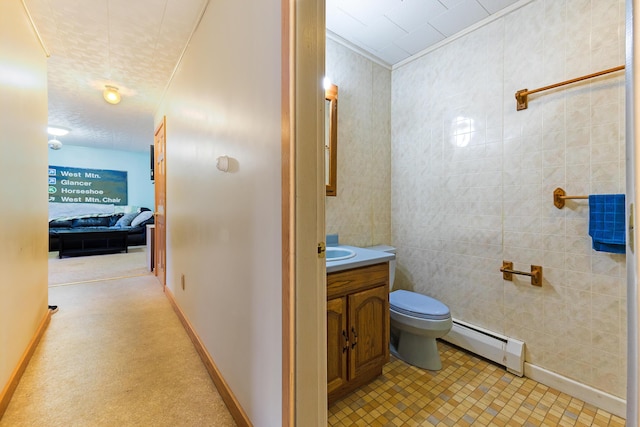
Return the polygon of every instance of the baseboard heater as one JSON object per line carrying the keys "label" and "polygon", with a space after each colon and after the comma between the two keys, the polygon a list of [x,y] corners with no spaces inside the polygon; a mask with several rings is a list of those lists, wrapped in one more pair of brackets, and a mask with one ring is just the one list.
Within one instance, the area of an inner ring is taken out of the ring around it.
{"label": "baseboard heater", "polygon": [[514,339],[453,318],[453,326],[450,332],[441,339],[469,351],[503,366],[510,372],[518,376],[524,376],[524,342]]}

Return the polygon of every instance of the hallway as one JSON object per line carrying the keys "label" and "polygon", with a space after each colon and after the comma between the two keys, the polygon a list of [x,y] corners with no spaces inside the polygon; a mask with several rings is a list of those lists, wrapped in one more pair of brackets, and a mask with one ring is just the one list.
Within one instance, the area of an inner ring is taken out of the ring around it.
{"label": "hallway", "polygon": [[[59,306],[22,379],[2,420],[0,426],[177,426],[235,426],[234,422],[186,333],[154,276],[149,274],[124,276],[117,271],[120,266],[114,263],[112,279],[97,279],[80,282],[72,280],[49,288],[49,301]],[[91,258],[103,262],[111,257],[116,262],[122,255],[103,256],[68,259],[69,263],[86,260],[86,268],[91,268]],[[144,266],[144,251],[125,254],[132,259],[137,256]]]}

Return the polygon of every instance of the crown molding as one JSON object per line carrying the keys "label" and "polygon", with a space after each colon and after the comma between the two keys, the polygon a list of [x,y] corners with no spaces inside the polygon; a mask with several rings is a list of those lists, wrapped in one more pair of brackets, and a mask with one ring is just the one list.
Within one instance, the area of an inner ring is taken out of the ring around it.
{"label": "crown molding", "polygon": [[331,31],[332,30],[326,29],[326,38],[344,46],[358,54],[366,58],[388,70],[392,70],[392,65],[391,65],[374,55],[351,42],[345,39]]}

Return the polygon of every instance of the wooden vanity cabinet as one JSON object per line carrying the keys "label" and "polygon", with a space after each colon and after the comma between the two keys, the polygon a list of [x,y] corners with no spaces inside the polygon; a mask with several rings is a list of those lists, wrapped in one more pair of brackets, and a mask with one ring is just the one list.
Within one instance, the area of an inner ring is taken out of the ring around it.
{"label": "wooden vanity cabinet", "polygon": [[345,395],[382,374],[382,368],[389,360],[389,289],[388,262],[327,274],[327,382],[329,403]]}

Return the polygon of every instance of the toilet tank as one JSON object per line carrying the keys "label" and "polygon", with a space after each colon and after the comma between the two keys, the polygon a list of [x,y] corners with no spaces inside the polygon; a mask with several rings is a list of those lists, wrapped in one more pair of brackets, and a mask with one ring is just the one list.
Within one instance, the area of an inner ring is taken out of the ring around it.
{"label": "toilet tank", "polygon": [[[389,261],[389,287],[391,291],[393,288],[395,278],[396,260],[395,258]],[[396,254],[396,248],[391,246],[385,245],[377,245],[375,246],[368,247],[365,249],[373,250],[390,253]]]}

